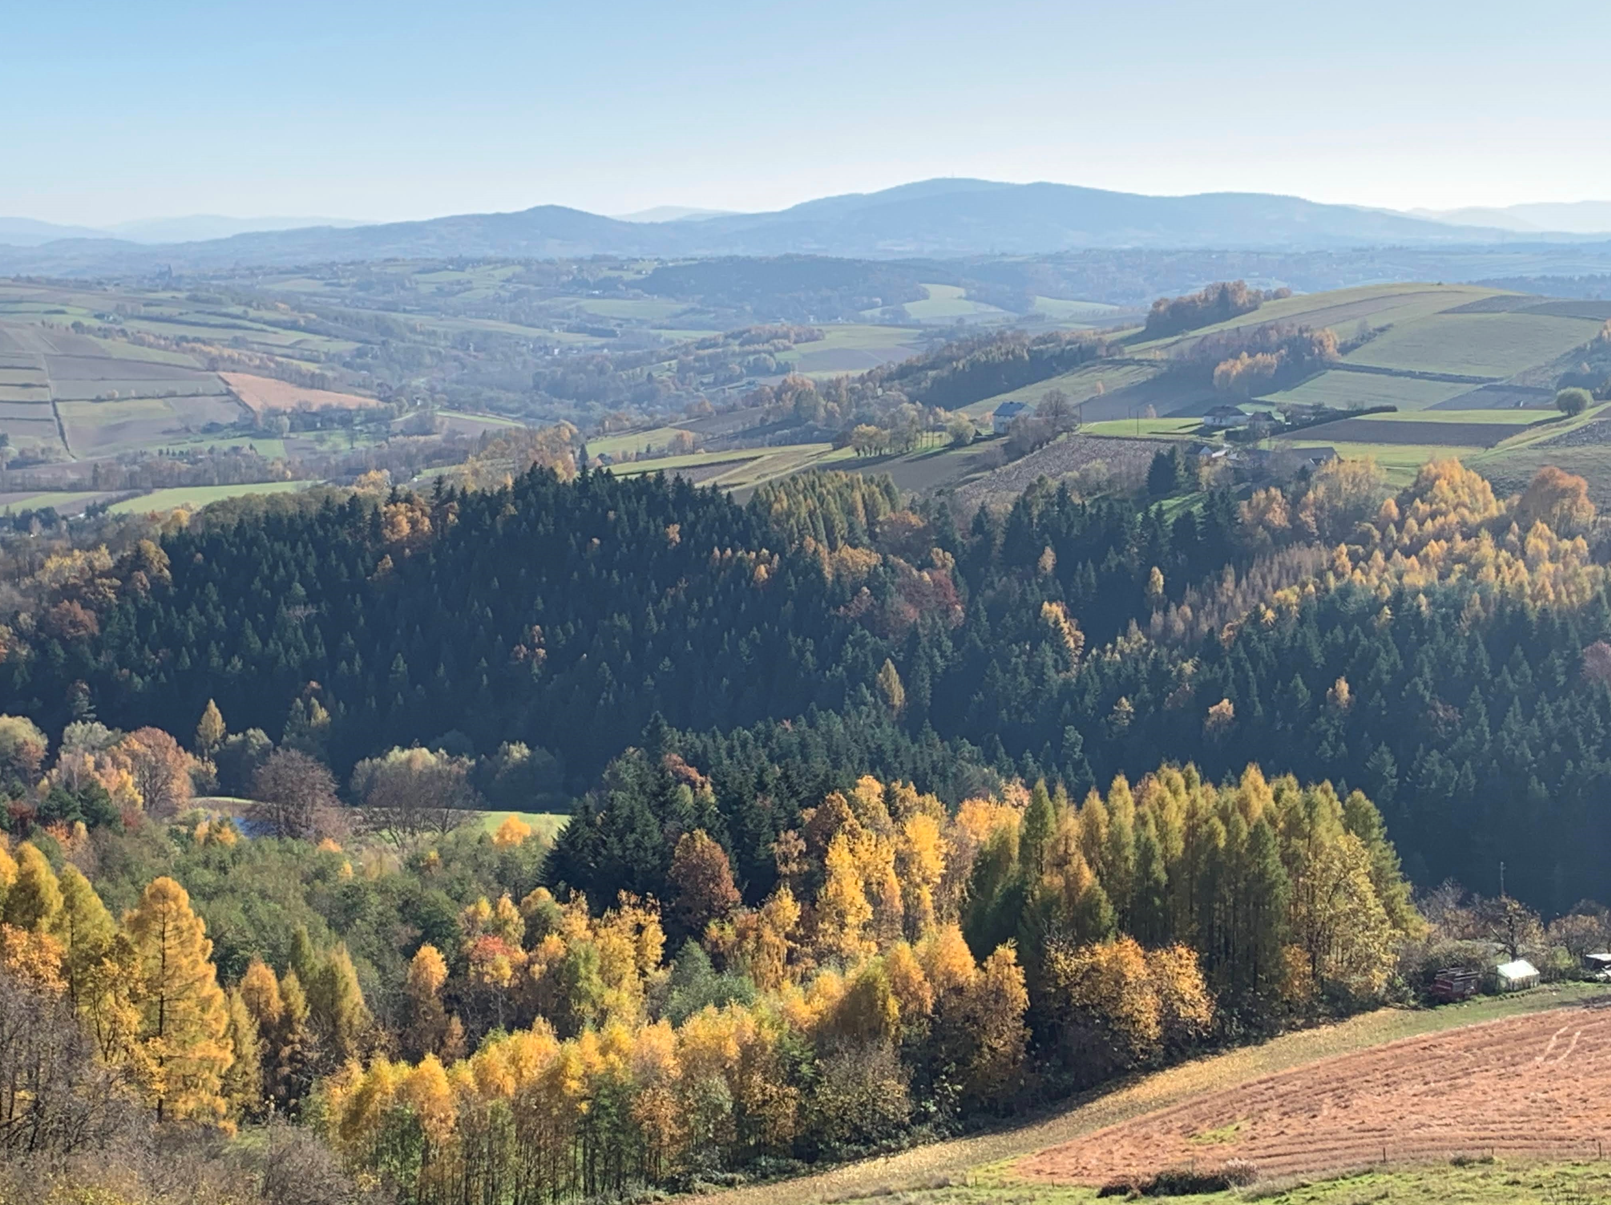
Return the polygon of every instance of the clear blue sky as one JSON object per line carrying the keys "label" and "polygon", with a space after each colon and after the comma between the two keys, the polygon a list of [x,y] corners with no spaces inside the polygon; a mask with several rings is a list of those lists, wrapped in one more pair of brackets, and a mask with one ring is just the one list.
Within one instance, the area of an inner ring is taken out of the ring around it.
{"label": "clear blue sky", "polygon": [[752,210],[939,175],[1058,181],[1160,194],[1244,188],[1403,208],[1611,197],[1611,5],[1603,1],[1525,4],[1435,0],[1285,0],[988,0],[820,0],[786,5],[745,0],[376,3],[371,1],[0,3],[8,113],[0,162],[0,214],[91,224],[175,214],[324,215],[387,220],[560,203],[612,214],[669,203]]}

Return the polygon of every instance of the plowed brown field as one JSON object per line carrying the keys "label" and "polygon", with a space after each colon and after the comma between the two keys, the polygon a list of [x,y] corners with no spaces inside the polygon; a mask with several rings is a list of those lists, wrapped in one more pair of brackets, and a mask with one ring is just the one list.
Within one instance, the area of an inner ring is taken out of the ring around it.
{"label": "plowed brown field", "polygon": [[353,394],[303,388],[284,381],[248,374],[225,372],[219,374],[234,395],[257,415],[276,410],[295,410],[305,406],[312,409],[376,407],[380,404],[376,399]]}
{"label": "plowed brown field", "polygon": [[1611,1149],[1611,1010],[1575,1007],[1412,1038],[1264,1077],[1121,1123],[1031,1156],[1017,1164],[1020,1174],[1043,1181],[1092,1184],[1147,1176],[1171,1167],[1219,1165],[1229,1159],[1250,1160],[1261,1176],[1333,1171],[1382,1162],[1401,1163],[1469,1154],[1593,1157],[1602,1141]]}

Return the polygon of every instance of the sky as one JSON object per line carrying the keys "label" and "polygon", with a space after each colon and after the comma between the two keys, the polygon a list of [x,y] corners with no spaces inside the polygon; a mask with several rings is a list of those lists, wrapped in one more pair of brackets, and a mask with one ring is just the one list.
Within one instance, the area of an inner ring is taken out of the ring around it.
{"label": "sky", "polygon": [[1611,4],[1354,0],[1325,6],[1296,0],[973,0],[823,0],[785,5],[757,0],[527,0],[276,2],[161,0],[40,4],[0,0],[11,112],[0,157],[0,214],[85,226],[184,214],[323,215],[385,221],[561,204],[614,215],[669,204],[754,211],[942,175],[1066,183],[1164,195],[1238,189],[1400,209],[1611,198],[1611,130],[1605,104]]}

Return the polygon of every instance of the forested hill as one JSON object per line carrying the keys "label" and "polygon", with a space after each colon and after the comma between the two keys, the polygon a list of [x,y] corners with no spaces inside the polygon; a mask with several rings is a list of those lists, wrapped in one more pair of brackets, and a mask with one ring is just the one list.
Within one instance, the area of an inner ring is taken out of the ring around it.
{"label": "forested hill", "polygon": [[1583,483],[1555,472],[1509,502],[1456,463],[1434,465],[1396,496],[1365,466],[1344,461],[1285,491],[1265,490],[1240,505],[1216,492],[1172,518],[1131,500],[1084,502],[1052,488],[1032,488],[1004,518],[982,512],[959,529],[945,509],[905,510],[891,487],[849,475],[806,475],[762,490],[747,508],[684,483],[589,474],[569,483],[538,471],[497,492],[261,502],[205,515],[192,527],[117,557],[86,552],[52,560],[37,577],[35,611],[13,617],[0,677],[0,710],[30,714],[50,731],[91,712],[107,723],[188,731],[211,697],[236,733],[251,726],[325,756],[343,779],[356,760],[415,742],[484,757],[515,740],[563,756],[568,789],[583,791],[631,744],[679,757],[686,770],[615,764],[558,851],[571,886],[652,891],[665,870],[687,773],[711,779],[717,813],[701,819],[724,839],[753,894],[777,874],[769,842],[831,788],[866,772],[910,779],[954,802],[1007,774],[1062,780],[1073,793],[1175,757],[1216,778],[1251,762],[1368,791],[1380,804],[1409,872],[1425,886],[1450,876],[1491,892],[1503,855],[1510,889],[1549,911],[1611,890],[1611,602]]}
{"label": "forested hill", "polygon": [[585,475],[570,485],[536,471],[505,491],[267,506],[178,533],[164,543],[162,569],[111,593],[88,573],[67,576],[35,634],[35,656],[9,659],[6,697],[57,728],[87,699],[104,721],[132,726],[154,722],[183,732],[211,696],[238,729],[255,725],[278,738],[291,713],[329,712],[324,750],[339,769],[389,744],[468,742],[487,751],[512,738],[563,752],[585,780],[634,738],[657,710],[676,723],[727,727],[845,703],[853,684],[869,682],[884,658],[876,638],[840,617],[817,562],[767,551],[762,523],[718,494],[679,483]]}

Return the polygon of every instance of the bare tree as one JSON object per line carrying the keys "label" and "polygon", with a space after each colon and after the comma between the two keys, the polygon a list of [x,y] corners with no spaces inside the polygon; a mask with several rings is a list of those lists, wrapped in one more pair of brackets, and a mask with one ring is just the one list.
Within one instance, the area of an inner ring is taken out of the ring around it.
{"label": "bare tree", "polygon": [[276,836],[309,839],[332,834],[338,826],[339,808],[335,781],[329,770],[318,760],[298,750],[282,749],[273,753],[255,773],[252,785],[253,803],[248,813],[250,821]]}
{"label": "bare tree", "polygon": [[468,759],[417,747],[392,749],[383,756],[362,761],[355,767],[351,784],[354,795],[363,802],[365,827],[404,848],[413,848],[423,837],[445,835],[476,816],[480,798],[470,781],[471,765]]}
{"label": "bare tree", "polygon": [[1061,388],[1053,388],[1043,395],[1036,408],[1036,417],[1046,422],[1054,432],[1059,433],[1075,428],[1078,424],[1076,413],[1070,398]]}
{"label": "bare tree", "polygon": [[101,1151],[143,1137],[145,1113],[118,1073],[97,1057],[96,1045],[77,1020],[65,998],[0,969],[0,1150],[12,1155],[63,1156],[90,1149]]}

